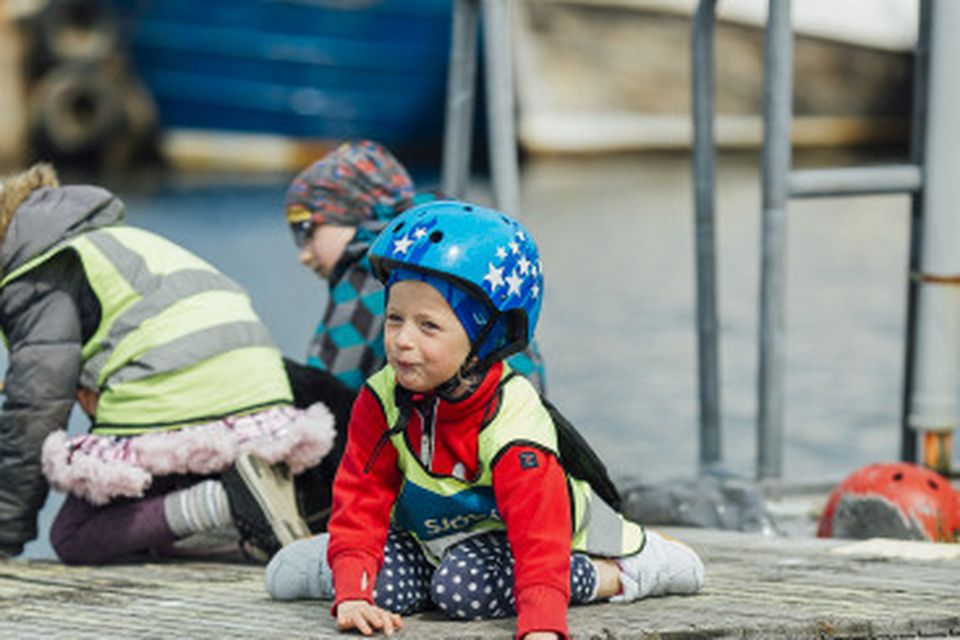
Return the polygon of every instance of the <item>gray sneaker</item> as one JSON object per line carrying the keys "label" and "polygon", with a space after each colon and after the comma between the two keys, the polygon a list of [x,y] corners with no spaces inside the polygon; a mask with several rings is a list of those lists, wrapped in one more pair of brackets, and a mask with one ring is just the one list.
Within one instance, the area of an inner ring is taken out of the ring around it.
{"label": "gray sneaker", "polygon": [[678,541],[646,528],[646,541],[643,548],[638,554],[617,560],[621,571],[620,576],[622,589],[622,593],[610,599],[610,602],[630,602],[642,598],[675,594],[689,595],[697,592],[702,588],[704,577],[704,566],[698,555],[689,547]]}
{"label": "gray sneaker", "polygon": [[329,534],[323,533],[310,538],[296,541],[280,550],[270,561],[265,572],[265,587],[270,596],[276,600],[289,600],[312,599],[330,600],[334,599],[333,579],[331,570],[327,563],[326,556]]}
{"label": "gray sneaker", "polygon": [[221,475],[221,479],[228,498],[232,518],[239,534],[244,551],[258,561],[266,562],[284,546],[300,538],[308,537],[312,534],[298,511],[292,479],[284,464],[269,465],[251,454],[245,454],[236,460],[233,466]]}

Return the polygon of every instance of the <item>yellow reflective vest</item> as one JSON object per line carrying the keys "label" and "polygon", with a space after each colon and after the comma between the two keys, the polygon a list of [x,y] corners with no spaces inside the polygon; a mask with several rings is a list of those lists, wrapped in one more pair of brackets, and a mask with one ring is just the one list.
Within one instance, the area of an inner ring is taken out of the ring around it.
{"label": "yellow reflective vest", "polygon": [[[434,559],[440,558],[447,547],[471,536],[486,531],[506,529],[497,509],[492,486],[492,468],[501,453],[516,443],[536,446],[557,456],[557,436],[552,420],[529,381],[513,373],[505,363],[500,383],[501,400],[495,414],[480,431],[478,452],[479,464],[477,478],[467,480],[429,473],[408,444],[402,429],[391,432],[390,440],[398,453],[398,464],[405,479],[393,509],[392,519],[396,525],[411,533]],[[572,550],[603,557],[624,557],[638,552],[643,547],[644,533],[641,526],[626,519],[594,494],[588,482],[567,475],[573,529],[571,533]],[[384,410],[387,430],[395,430],[401,413],[395,399],[396,382],[393,369],[387,366],[369,379],[367,385],[376,396]]]}
{"label": "yellow reflective vest", "polygon": [[293,401],[279,351],[241,288],[204,261],[175,244],[149,232],[131,227],[117,226],[89,231],[62,243],[31,260],[3,278],[0,288],[64,250],[76,251],[88,281],[101,306],[101,320],[94,334],[82,345],[80,385],[100,393],[92,432],[107,435],[132,435],[158,429],[180,427]]}

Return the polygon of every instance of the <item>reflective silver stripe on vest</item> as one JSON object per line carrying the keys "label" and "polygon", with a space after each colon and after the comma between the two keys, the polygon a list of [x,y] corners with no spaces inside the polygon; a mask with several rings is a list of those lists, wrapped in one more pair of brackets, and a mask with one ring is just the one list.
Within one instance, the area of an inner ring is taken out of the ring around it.
{"label": "reflective silver stripe on vest", "polygon": [[275,346],[266,327],[258,322],[247,321],[214,326],[191,333],[152,349],[136,360],[127,363],[115,373],[107,376],[103,384],[130,382],[168,371],[173,371],[235,349],[258,346],[269,347]]}
{"label": "reflective silver stripe on vest", "polygon": [[145,294],[140,287],[136,290],[144,296],[116,318],[108,333],[101,341],[101,349],[85,363],[80,382],[90,389],[96,388],[102,370],[115,348],[124,337],[139,327],[142,322],[157,315],[171,305],[187,297],[207,291],[228,291],[243,292],[240,288],[222,275],[206,270],[191,269],[176,272],[162,278],[155,278],[153,290]]}
{"label": "reflective silver stripe on vest", "polygon": [[587,530],[586,547],[591,553],[609,557],[620,557],[623,553],[623,523],[621,517],[596,494],[589,496],[587,511],[582,525]]}
{"label": "reflective silver stripe on vest", "polygon": [[[159,277],[151,273],[143,257],[125,246],[107,232],[92,232],[84,236],[97,247],[120,274],[126,278],[132,289],[140,295],[141,299],[132,305],[115,319],[107,335],[101,339],[101,349],[84,364],[80,382],[85,388],[98,389],[101,372],[119,342],[144,321],[155,316],[171,305],[187,297],[209,291],[223,291],[244,293],[243,289],[228,278],[215,271],[203,269],[185,269]],[[257,345],[262,344],[262,333],[266,333],[266,329],[260,326],[261,332],[247,332]],[[237,346],[216,340],[211,341],[218,346],[219,352]],[[152,374],[133,371],[134,378]],[[206,335],[210,339],[209,330]]]}

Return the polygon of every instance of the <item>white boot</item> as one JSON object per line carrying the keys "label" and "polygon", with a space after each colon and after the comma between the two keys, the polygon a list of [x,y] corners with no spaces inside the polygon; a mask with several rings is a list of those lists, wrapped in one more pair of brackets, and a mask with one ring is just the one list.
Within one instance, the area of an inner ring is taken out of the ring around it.
{"label": "white boot", "polygon": [[692,594],[698,592],[702,586],[704,577],[704,566],[697,554],[689,547],[675,540],[665,538],[656,532],[646,529],[646,543],[640,552],[632,556],[618,560],[622,592],[611,598],[609,602],[628,602],[647,597],[675,594]]}
{"label": "white boot", "polygon": [[278,600],[316,599],[330,600],[334,599],[333,576],[327,562],[326,556],[329,534],[323,533],[313,537],[295,541],[285,546],[270,560],[265,572],[265,583],[266,589],[272,598]]}

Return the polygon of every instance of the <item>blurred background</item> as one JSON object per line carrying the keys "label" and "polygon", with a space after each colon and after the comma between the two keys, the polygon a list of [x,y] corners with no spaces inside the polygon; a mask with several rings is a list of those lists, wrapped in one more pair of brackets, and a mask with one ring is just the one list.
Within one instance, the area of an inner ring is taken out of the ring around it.
{"label": "blurred background", "polygon": [[[7,0],[0,18],[0,167],[9,172],[41,159],[55,162],[66,182],[90,181],[110,187],[126,201],[130,223],[158,231],[202,256],[246,287],[285,355],[301,360],[325,302],[325,285],[300,265],[281,210],[284,191],[292,175],[346,138],[367,137],[388,145],[408,167],[421,189],[439,186],[453,2],[446,0]],[[588,436],[617,480],[649,482],[697,475],[698,413],[693,207],[690,26],[694,0],[519,0],[510,4],[520,159],[521,217],[538,240],[545,263],[546,295],[538,335],[547,363],[549,396]],[[789,206],[784,481],[833,483],[860,465],[898,459],[907,285],[910,208],[908,196],[799,200]],[[720,0],[716,36],[717,233],[723,468],[734,476],[753,478],[756,458],[758,309],[764,0]],[[809,167],[905,162],[908,154],[913,56],[918,12],[916,0],[799,0],[794,3],[795,51],[793,165]],[[469,198],[489,205],[483,73],[479,73]],[[70,429],[85,428],[76,414]]]}

